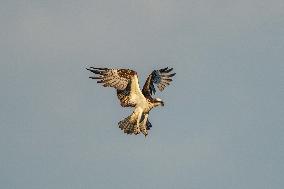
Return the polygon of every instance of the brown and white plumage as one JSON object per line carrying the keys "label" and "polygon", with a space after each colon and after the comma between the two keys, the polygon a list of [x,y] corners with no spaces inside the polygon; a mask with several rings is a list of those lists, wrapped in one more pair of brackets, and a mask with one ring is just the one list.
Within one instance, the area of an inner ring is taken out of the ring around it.
{"label": "brown and white plumage", "polygon": [[90,77],[92,79],[96,79],[97,83],[101,83],[105,87],[112,87],[116,89],[118,98],[120,100],[121,106],[126,107],[134,107],[134,110],[132,114],[118,123],[119,127],[127,134],[136,134],[143,133],[146,137],[152,125],[149,121],[148,116],[151,109],[155,107],[160,105],[164,106],[164,102],[158,98],[153,98],[152,95],[156,92],[154,84],[156,85],[160,91],[163,91],[166,86],[170,84],[175,73],[170,73],[174,68],[166,68],[158,70],[154,70],[148,77],[143,87],[142,92],[139,86],[138,77],[137,73],[135,71],[128,69],[119,69],[99,68],[91,67],[86,69],[96,74]]}

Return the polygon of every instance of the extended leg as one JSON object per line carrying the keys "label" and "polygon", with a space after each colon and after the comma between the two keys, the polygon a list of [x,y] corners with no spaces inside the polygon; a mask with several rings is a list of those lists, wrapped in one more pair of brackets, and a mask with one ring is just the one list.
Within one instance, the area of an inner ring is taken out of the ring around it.
{"label": "extended leg", "polygon": [[134,134],[139,134],[140,132],[139,124],[142,116],[142,112],[144,112],[140,109],[137,109],[137,117],[136,124],[134,128]]}
{"label": "extended leg", "polygon": [[146,114],[145,113],[144,118],[139,127],[141,132],[145,135],[145,138],[148,134],[147,130],[146,125],[148,118],[148,114]]}

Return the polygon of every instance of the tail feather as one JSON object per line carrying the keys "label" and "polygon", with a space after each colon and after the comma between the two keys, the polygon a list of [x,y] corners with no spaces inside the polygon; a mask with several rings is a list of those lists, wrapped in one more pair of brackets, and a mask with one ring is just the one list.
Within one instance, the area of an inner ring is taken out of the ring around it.
{"label": "tail feather", "polygon": [[120,129],[124,131],[124,133],[128,134],[132,135],[130,134],[134,134],[136,135],[140,133],[141,132],[137,129],[136,125],[137,121],[137,116],[134,115],[136,114],[132,114],[126,118],[122,120],[118,123]]}
{"label": "tail feather", "polygon": [[143,115],[139,123],[139,127],[136,126],[138,117],[136,113],[134,111],[131,115],[125,118],[118,123],[120,129],[124,131],[124,133],[129,134],[134,134],[136,135],[142,133],[146,136],[145,137],[148,135],[148,131],[152,126],[148,119],[148,114],[146,117]]}

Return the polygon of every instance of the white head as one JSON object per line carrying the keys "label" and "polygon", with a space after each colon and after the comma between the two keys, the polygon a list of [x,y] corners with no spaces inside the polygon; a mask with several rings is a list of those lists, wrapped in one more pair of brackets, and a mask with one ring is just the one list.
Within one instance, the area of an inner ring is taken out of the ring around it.
{"label": "white head", "polygon": [[162,99],[158,98],[155,98],[155,102],[159,105],[164,106],[164,101],[163,103]]}

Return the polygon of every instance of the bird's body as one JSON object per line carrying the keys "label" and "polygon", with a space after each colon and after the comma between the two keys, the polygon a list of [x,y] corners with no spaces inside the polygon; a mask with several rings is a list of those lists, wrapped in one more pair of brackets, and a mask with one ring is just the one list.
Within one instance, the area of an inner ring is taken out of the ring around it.
{"label": "bird's body", "polygon": [[97,68],[91,67],[86,69],[98,75],[98,77],[89,77],[93,79],[98,79],[97,83],[102,83],[104,87],[114,87],[117,91],[117,96],[120,101],[121,107],[134,107],[134,110],[132,114],[118,123],[120,128],[127,134],[134,134],[136,135],[142,132],[146,137],[148,133],[147,130],[149,130],[152,126],[148,118],[149,113],[151,109],[157,106],[161,105],[163,106],[164,104],[162,100],[158,98],[152,98],[152,93],[156,93],[155,92],[154,84],[157,84],[160,91],[161,91],[173,80],[169,77],[175,76],[175,73],[167,75],[172,69],[165,68],[159,70],[155,70],[149,75],[145,84],[142,91],[139,86],[138,76],[136,72],[132,70],[126,69],[119,69]]}

